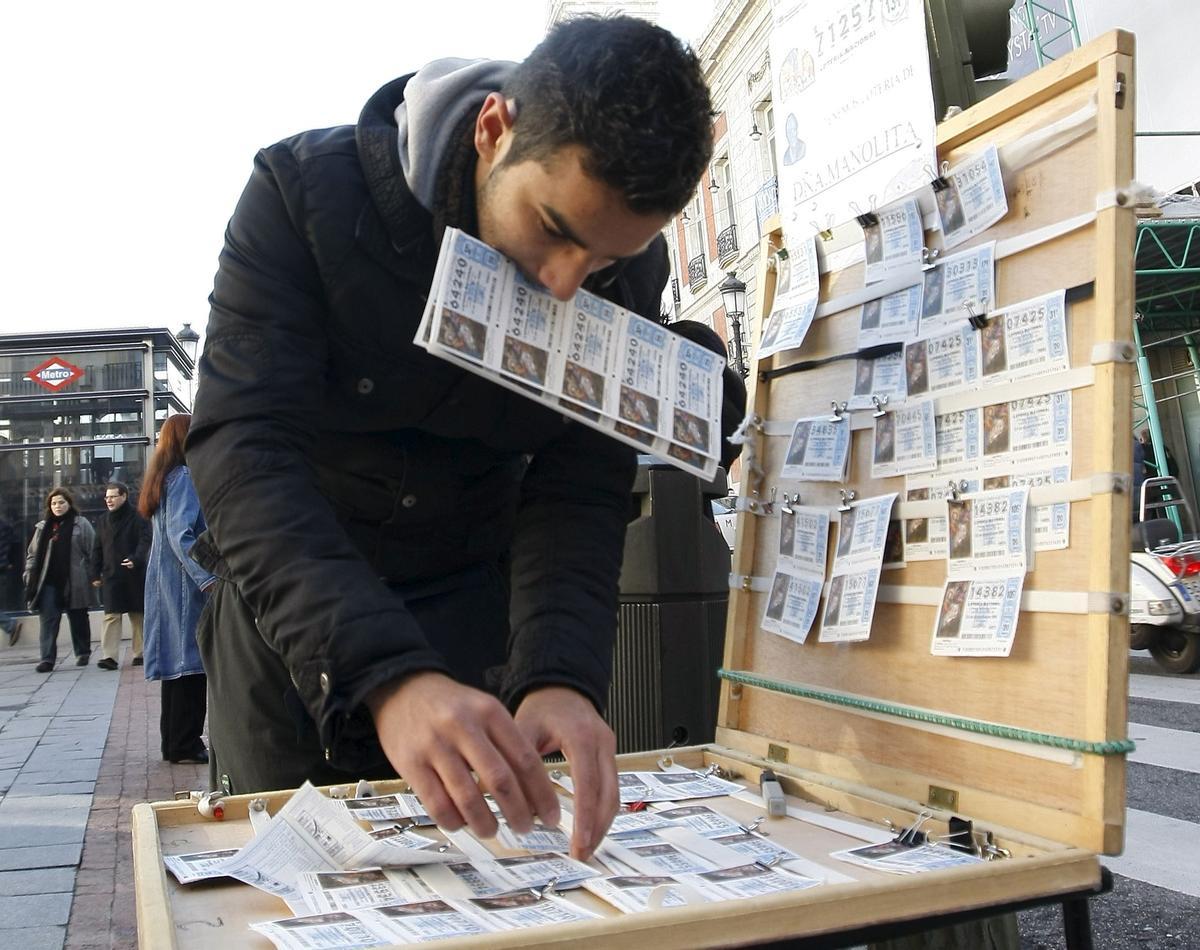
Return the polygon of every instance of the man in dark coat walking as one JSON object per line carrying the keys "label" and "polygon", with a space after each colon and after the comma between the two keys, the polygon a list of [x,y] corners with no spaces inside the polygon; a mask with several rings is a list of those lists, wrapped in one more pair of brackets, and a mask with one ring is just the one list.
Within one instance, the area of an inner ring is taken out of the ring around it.
{"label": "man in dark coat walking", "polygon": [[102,599],[104,612],[101,647],[102,658],[97,663],[97,668],[116,671],[122,625],[121,618],[124,613],[129,616],[132,635],[133,666],[142,665],[142,639],[145,573],[152,536],[151,525],[128,503],[128,487],[120,482],[111,482],[106,486],[105,501],[108,512],[100,517],[97,527],[97,542],[93,550],[92,563],[93,586],[102,587]]}

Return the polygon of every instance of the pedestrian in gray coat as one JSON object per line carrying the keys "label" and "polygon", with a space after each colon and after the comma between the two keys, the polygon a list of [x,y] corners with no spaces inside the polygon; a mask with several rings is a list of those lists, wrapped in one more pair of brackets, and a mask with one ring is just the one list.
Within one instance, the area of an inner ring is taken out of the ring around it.
{"label": "pedestrian in gray coat", "polygon": [[46,674],[53,670],[57,655],[57,638],[62,616],[67,613],[77,666],[86,666],[89,660],[91,639],[87,612],[89,603],[89,567],[95,540],[95,533],[90,523],[78,512],[72,495],[66,488],[56,487],[47,495],[45,518],[37,523],[26,557],[24,574],[25,596],[29,609],[38,611],[40,620],[40,661],[35,669]]}

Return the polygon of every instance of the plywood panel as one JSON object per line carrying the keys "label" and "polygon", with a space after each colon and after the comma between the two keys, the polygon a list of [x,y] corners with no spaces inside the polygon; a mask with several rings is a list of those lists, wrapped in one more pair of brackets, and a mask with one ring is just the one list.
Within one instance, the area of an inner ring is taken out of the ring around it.
{"label": "plywood panel", "polygon": [[[1086,115],[1069,143],[1022,166],[1005,168],[1009,212],[1003,220],[954,251],[993,241],[1014,243],[1034,230],[1081,218],[1069,233],[1002,257],[996,264],[997,306],[1005,306],[1058,289],[1080,288],[1067,316],[1071,367],[1090,367],[1095,344],[1130,338],[1133,214],[1104,199],[1130,182],[1132,154],[1131,38],[1113,33],[946,124],[939,129],[939,158],[954,165],[993,144],[1012,157],[1046,130]],[[1124,738],[1128,623],[1122,615],[1022,611],[1011,656],[1003,659],[933,657],[930,650],[936,608],[917,604],[879,604],[868,643],[820,644],[814,631],[803,646],[759,629],[765,595],[741,589],[732,595],[727,666],[773,679],[1091,743]],[[852,710],[726,683],[720,724],[734,735],[763,737],[804,749],[834,774],[856,775],[877,768],[919,790],[933,783],[972,789],[987,809],[1027,816],[1032,832],[1098,850],[1119,849],[1124,797],[1123,757],[1078,754],[1056,761],[991,744],[974,732],[932,732],[899,718],[866,717]],[[1103,493],[1071,504],[1070,547],[1063,551],[1037,551],[1025,591],[1128,595],[1128,497]],[[1072,480],[1129,469],[1131,367],[1107,362],[1091,369],[1090,385],[1072,390]],[[758,384],[752,403],[773,432],[797,418],[827,414],[832,400],[847,399],[853,388],[854,361],[844,360]],[[855,264],[822,276],[821,301],[832,313],[816,320],[802,347],[764,362],[765,369],[857,350],[859,306],[836,308],[837,300],[863,287],[863,267]],[[788,437],[769,433],[756,440],[766,478],[750,485],[764,499],[774,490],[799,491],[802,504],[835,507],[839,484],[788,481],[779,477]],[[773,574],[779,527],[778,517],[742,516],[734,573],[768,579]],[[862,498],[904,489],[904,478],[870,478],[871,431],[854,431],[848,485]],[[883,573],[882,586],[940,588],[945,578],[945,561],[922,561]],[[1112,94],[1118,72],[1127,82],[1123,103]],[[987,401],[1010,399],[1005,387],[992,384]],[[826,255],[847,242],[843,228],[825,248]],[[770,285],[759,301],[769,313]]]}

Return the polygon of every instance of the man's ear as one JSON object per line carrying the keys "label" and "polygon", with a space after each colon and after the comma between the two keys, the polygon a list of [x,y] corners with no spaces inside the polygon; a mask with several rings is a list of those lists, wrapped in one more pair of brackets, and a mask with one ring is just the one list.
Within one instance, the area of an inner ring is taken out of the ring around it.
{"label": "man's ear", "polygon": [[506,141],[511,137],[515,118],[515,104],[510,102],[499,92],[492,92],[486,98],[477,117],[475,128],[474,141],[477,152],[482,160],[490,165],[496,164],[502,157],[507,148]]}

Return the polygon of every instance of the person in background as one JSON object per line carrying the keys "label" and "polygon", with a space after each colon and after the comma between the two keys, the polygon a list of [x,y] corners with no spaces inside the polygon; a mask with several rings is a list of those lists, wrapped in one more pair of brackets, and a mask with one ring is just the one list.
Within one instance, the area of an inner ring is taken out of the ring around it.
{"label": "person in background", "polygon": [[184,457],[184,442],[192,416],[178,413],[165,420],[142,486],[138,506],[139,513],[152,524],[152,540],[145,578],[144,640],[145,678],[162,681],[160,725],[162,759],[175,763],[208,763],[208,755],[201,736],[205,717],[207,682],[195,636],[200,614],[215,577],[188,556],[193,545],[206,526]]}
{"label": "person in background", "polygon": [[101,647],[102,657],[97,664],[99,669],[116,670],[121,634],[121,616],[128,613],[132,630],[133,666],[142,665],[142,638],[145,572],[151,537],[151,525],[128,504],[128,488],[122,482],[107,483],[104,500],[109,511],[100,518],[92,560],[93,585],[101,588],[104,613]]}
{"label": "person in background", "polygon": [[24,572],[25,598],[30,609],[39,612],[41,659],[36,668],[41,674],[53,671],[57,656],[57,641],[62,615],[67,614],[77,666],[85,666],[89,663],[91,638],[88,618],[89,572],[96,536],[91,523],[79,513],[71,493],[65,487],[56,487],[47,495],[44,519],[36,524],[27,552]]}
{"label": "person in background", "polygon": [[10,522],[0,513],[0,626],[8,640],[9,645],[15,645],[20,636],[21,629],[19,616],[8,609],[8,604],[15,599],[14,582],[18,575],[18,544],[15,532]]}

